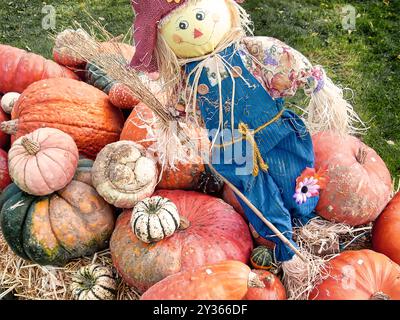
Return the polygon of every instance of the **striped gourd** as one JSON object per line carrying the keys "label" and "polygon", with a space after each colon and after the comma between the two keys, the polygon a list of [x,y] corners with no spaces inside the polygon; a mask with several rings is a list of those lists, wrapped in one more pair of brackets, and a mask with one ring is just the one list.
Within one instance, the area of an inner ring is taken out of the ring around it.
{"label": "striped gourd", "polygon": [[73,277],[71,287],[72,294],[75,300],[111,300],[115,299],[117,287],[116,281],[110,268],[101,266],[96,264],[92,264],[81,268]]}
{"label": "striped gourd", "polygon": [[131,220],[132,229],[138,239],[146,243],[151,243],[156,242],[173,235],[180,225],[180,217],[176,205],[168,199],[158,196],[147,198],[140,202],[134,207]]}
{"label": "striped gourd", "polygon": [[250,258],[252,266],[256,269],[266,270],[270,270],[272,268],[273,264],[273,255],[272,250],[264,246],[259,246],[252,251],[251,258]]}

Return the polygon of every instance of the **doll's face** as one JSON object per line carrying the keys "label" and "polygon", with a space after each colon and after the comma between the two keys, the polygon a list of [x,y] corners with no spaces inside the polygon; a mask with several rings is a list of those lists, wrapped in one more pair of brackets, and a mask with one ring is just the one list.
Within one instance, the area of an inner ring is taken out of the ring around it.
{"label": "doll's face", "polygon": [[232,26],[231,12],[229,6],[225,0],[189,0],[187,4],[171,13],[168,17],[168,21],[161,26],[161,32],[167,43],[174,52],[180,58],[191,58],[201,56],[212,52],[223,39],[230,30]]}

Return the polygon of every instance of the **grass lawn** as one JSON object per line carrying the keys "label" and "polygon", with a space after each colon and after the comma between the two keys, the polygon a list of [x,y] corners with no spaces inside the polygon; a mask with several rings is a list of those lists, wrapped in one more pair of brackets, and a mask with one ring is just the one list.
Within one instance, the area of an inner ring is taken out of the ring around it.
{"label": "grass lawn", "polygon": [[[344,1],[336,0],[328,1],[306,0],[247,0],[245,6],[252,15],[255,25],[256,34],[272,36],[280,39],[302,52],[315,64],[321,64],[328,70],[328,74],[338,83],[345,87],[352,88],[354,93],[353,103],[364,121],[369,121],[370,130],[362,139],[380,154],[389,167],[394,177],[400,177],[400,110],[396,109],[400,107],[400,0],[358,0]],[[55,0],[47,2],[35,0],[3,0],[0,6],[0,42],[22,48],[51,57],[52,41],[48,39],[49,31],[42,29],[42,20],[45,14],[41,12],[44,5],[53,5],[56,11],[56,27],[53,32],[60,31],[69,26],[76,20],[83,24],[88,19],[85,10],[106,24],[109,31],[116,35],[124,33],[130,28],[133,16],[129,0]],[[357,12],[356,21],[356,30],[350,33],[342,27],[342,8],[348,4],[354,6]],[[294,103],[301,103],[300,99],[296,99]]]}

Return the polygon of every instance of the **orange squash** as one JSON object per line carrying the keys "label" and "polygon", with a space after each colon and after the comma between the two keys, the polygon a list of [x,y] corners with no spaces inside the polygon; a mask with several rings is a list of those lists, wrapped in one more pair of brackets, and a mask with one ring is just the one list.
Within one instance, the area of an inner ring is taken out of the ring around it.
{"label": "orange squash", "polygon": [[[178,164],[176,170],[168,169],[163,171],[162,179],[156,188],[161,189],[166,189],[170,190],[174,189],[187,190],[193,190],[197,189],[198,183],[201,175],[205,170],[204,164],[199,156],[195,163],[185,164]],[[146,149],[153,144],[150,140],[154,139],[143,126],[147,123],[152,123],[155,117],[152,111],[143,103],[139,103],[131,113],[125,124],[120,137],[120,140],[128,140],[136,142],[143,145]],[[208,145],[208,141],[203,140],[203,132],[199,131],[194,131],[192,137],[201,140],[202,147]]]}
{"label": "orange squash", "polygon": [[247,293],[251,272],[250,268],[246,265],[238,261],[226,261],[217,264],[204,266],[187,270],[170,276],[159,282],[153,286],[146,292],[142,295],[141,300],[242,300]]}
{"label": "orange squash", "polygon": [[75,141],[80,152],[87,157],[94,158],[105,145],[118,141],[124,122],[122,113],[110,103],[106,94],[99,90],[83,82],[70,79],[58,78],[38,81],[25,90],[15,105],[12,112],[12,121],[1,123],[1,129],[17,138],[27,134],[39,128],[48,127],[59,129],[70,135]]}
{"label": "orange squash", "polygon": [[374,225],[372,233],[372,237],[373,249],[376,251],[384,254],[397,263],[400,264],[400,193],[398,193],[391,201],[376,221]]}
{"label": "orange squash", "polygon": [[268,271],[258,270],[252,270],[253,274],[254,272],[262,282],[263,285],[252,285],[250,284],[246,295],[244,300],[287,300],[286,290],[281,282],[278,277]]}
{"label": "orange squash", "polygon": [[396,300],[400,300],[400,266],[384,255],[370,250],[361,250],[359,251],[347,251],[334,258],[328,263],[329,277],[314,288],[310,295],[310,300],[387,300],[391,299]]}
{"label": "orange squash", "polygon": [[16,92],[21,93],[31,84],[42,79],[57,78],[64,78],[79,79],[73,72],[66,68],[61,66],[54,62],[46,59],[39,55],[33,53],[29,53],[24,50],[16,48],[6,45],[0,44],[0,92],[4,93],[11,92]]}
{"label": "orange squash", "polygon": [[390,173],[384,162],[375,151],[353,136],[341,136],[332,132],[322,132],[313,136],[314,147],[316,162],[315,166],[317,170],[327,170],[326,174],[329,179],[327,186],[320,192],[320,199],[316,210],[323,218],[336,222],[346,223],[354,226],[366,224],[375,220],[389,202],[392,189],[392,183]]}

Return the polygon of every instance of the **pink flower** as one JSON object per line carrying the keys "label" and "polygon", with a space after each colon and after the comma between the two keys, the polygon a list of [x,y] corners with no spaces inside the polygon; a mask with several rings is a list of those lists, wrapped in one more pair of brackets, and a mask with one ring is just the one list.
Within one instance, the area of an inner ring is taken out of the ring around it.
{"label": "pink flower", "polygon": [[297,204],[302,204],[306,202],[309,198],[320,195],[319,194],[319,190],[321,189],[318,179],[317,179],[313,177],[307,177],[303,179],[305,180],[299,182],[296,189],[296,192],[293,197],[294,198],[296,199]]}

